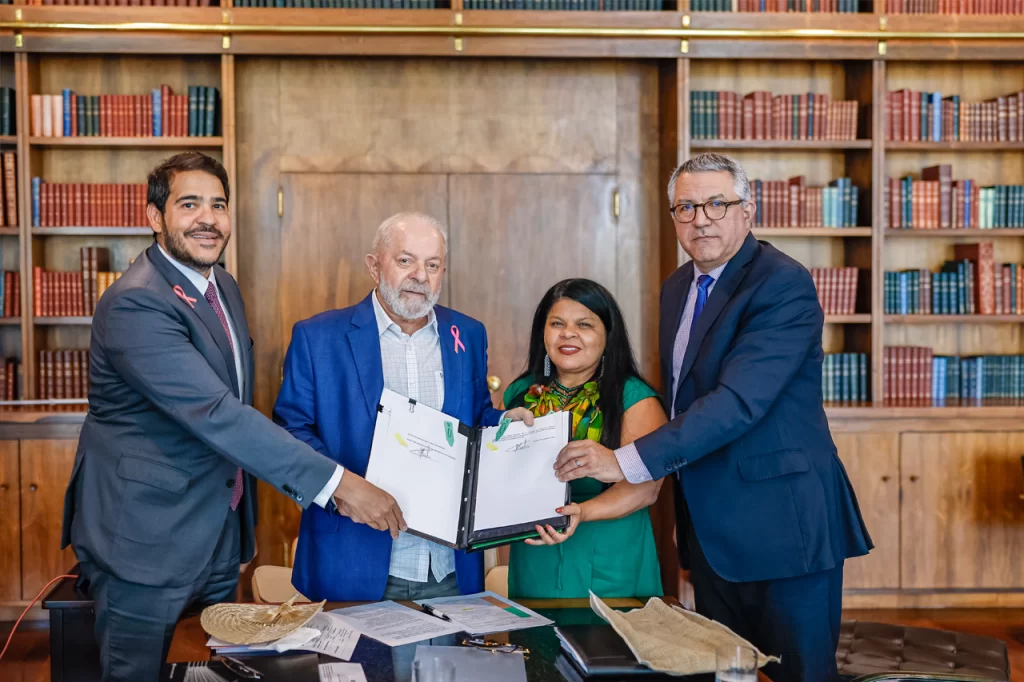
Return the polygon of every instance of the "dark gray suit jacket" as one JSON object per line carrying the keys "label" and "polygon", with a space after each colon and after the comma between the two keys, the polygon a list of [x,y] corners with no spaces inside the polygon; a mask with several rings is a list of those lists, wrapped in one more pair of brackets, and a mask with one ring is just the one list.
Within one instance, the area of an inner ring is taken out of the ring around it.
{"label": "dark gray suit jacket", "polygon": [[[252,343],[240,292],[234,279],[217,265],[215,277],[240,342],[245,391],[244,400],[240,401],[234,360],[226,333],[206,298],[159,251],[155,242],[102,297],[95,312],[91,334],[89,406],[65,499],[62,548],[70,543],[80,561],[89,561],[122,580],[159,587],[182,586],[193,583],[210,560],[229,511],[237,465],[247,472],[241,507],[241,562],[253,558],[257,476],[305,507],[310,505],[334,472],[336,464],[297,439],[252,408],[253,364]],[[175,286],[194,302],[175,295]]]}

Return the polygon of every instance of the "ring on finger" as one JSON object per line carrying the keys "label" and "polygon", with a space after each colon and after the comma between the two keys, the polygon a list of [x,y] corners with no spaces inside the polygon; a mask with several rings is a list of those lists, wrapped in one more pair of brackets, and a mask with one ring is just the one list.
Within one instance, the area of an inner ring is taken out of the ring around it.
{"label": "ring on finger", "polygon": [[578,468],[583,466],[583,464],[579,458],[576,458],[575,461],[576,467]]}

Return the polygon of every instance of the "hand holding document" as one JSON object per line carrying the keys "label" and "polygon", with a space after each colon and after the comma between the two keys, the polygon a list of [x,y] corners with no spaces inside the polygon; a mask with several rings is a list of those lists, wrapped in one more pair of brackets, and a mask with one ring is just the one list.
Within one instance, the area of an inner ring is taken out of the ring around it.
{"label": "hand holding document", "polygon": [[342,619],[354,630],[366,636],[392,647],[418,642],[463,631],[461,626],[409,608],[391,601],[383,602],[339,609],[329,613]]}
{"label": "hand holding document", "polygon": [[543,617],[529,609],[489,591],[482,593],[424,600],[415,602],[423,606],[428,606],[448,617],[453,625],[457,625],[468,634],[478,635],[552,625],[553,621]]}
{"label": "hand holding document", "polygon": [[409,532],[456,549],[478,550],[535,535],[536,524],[564,528],[569,522],[554,510],[568,502],[568,484],[558,481],[553,468],[558,453],[569,440],[569,413],[557,412],[535,419],[533,427],[506,419],[499,426],[474,429],[441,412],[385,389],[379,403],[366,480],[392,495],[402,510]]}

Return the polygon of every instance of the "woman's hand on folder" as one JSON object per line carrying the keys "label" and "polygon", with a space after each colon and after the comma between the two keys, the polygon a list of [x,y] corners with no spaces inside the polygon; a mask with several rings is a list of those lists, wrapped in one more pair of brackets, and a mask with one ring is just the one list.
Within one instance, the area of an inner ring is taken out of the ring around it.
{"label": "woman's hand on folder", "polygon": [[346,470],[333,496],[341,514],[350,518],[357,523],[362,523],[382,531],[389,531],[393,539],[397,538],[400,531],[407,531],[407,526],[397,502],[390,494],[370,483],[350,470]]}
{"label": "woman's hand on folder", "polygon": [[531,538],[524,541],[530,545],[555,545],[563,542],[573,535],[578,525],[583,519],[583,510],[581,506],[575,503],[571,503],[559,508],[555,512],[569,517],[569,526],[563,531],[556,531],[549,525],[542,527],[538,525],[535,527],[541,539],[535,539]]}

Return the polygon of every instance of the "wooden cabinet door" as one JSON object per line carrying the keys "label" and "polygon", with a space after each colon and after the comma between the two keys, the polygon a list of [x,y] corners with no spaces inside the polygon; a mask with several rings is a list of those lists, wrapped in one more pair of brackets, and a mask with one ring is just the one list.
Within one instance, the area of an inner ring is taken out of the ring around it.
{"label": "wooden cabinet door", "polygon": [[904,589],[996,589],[1024,587],[1024,503],[1020,496],[1024,487],[1021,458],[1024,453],[1024,432],[990,432],[948,433],[905,433],[901,435],[900,451],[903,498],[901,517],[902,528],[901,585]]}
{"label": "wooden cabinet door", "polygon": [[616,223],[610,207],[617,180],[613,175],[452,175],[450,185],[450,243],[448,284],[452,308],[484,322],[488,333],[489,375],[499,377],[501,384],[492,396],[497,406],[506,387],[525,367],[533,314],[547,288],[567,277],[592,278],[616,293]]}
{"label": "wooden cabinet door", "polygon": [[19,507],[19,455],[18,440],[2,440],[0,444],[0,518],[0,601],[17,601],[21,599],[21,550],[20,543],[21,531],[18,511]]}
{"label": "wooden cabinet door", "polygon": [[64,495],[72,469],[78,440],[20,440],[21,495],[22,599],[30,600],[53,578],[65,572],[74,566],[76,559],[70,547],[61,551],[60,542]]}
{"label": "wooden cabinet door", "polygon": [[[283,330],[286,348],[294,323],[328,310],[350,306],[362,300],[374,286],[365,264],[365,256],[369,252],[376,229],[385,218],[404,210],[417,210],[434,216],[444,223],[447,211],[447,183],[444,175],[380,174],[314,174],[283,174],[283,185],[286,204],[282,229],[280,290]],[[442,290],[440,304],[446,301],[446,292]]]}
{"label": "wooden cabinet door", "polygon": [[875,547],[868,555],[848,560],[844,568],[844,589],[893,589],[899,587],[900,573],[900,522],[899,433],[838,433],[833,435],[839,454],[856,494],[861,513]]}

